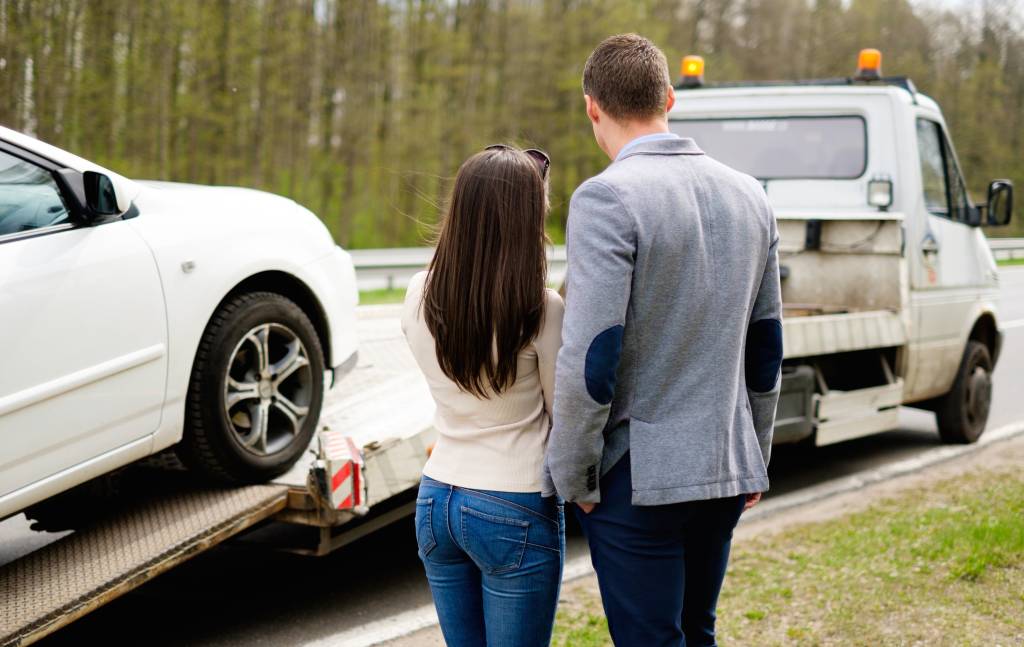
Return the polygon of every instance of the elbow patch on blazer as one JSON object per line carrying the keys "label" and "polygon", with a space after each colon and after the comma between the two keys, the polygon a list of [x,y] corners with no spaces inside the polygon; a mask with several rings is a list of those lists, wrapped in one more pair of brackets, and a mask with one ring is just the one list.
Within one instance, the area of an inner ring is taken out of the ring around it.
{"label": "elbow patch on blazer", "polygon": [[587,390],[589,394],[598,404],[605,405],[610,403],[613,398],[616,379],[616,375],[621,353],[624,328],[619,324],[603,331],[594,338],[587,351],[584,371]]}
{"label": "elbow patch on blazer", "polygon": [[745,356],[745,375],[748,388],[756,392],[762,393],[770,391],[775,385],[783,359],[782,326],[780,321],[776,319],[762,319],[750,325],[747,334]]}

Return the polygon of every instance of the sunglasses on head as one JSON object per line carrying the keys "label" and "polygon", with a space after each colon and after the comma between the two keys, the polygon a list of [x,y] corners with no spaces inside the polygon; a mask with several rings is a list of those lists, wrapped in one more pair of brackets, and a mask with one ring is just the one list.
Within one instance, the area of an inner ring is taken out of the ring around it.
{"label": "sunglasses on head", "polygon": [[[544,151],[534,148],[522,150],[536,162],[543,179],[547,180],[548,171],[551,163],[550,158]],[[511,146],[503,144],[488,145],[484,150],[518,150]]]}

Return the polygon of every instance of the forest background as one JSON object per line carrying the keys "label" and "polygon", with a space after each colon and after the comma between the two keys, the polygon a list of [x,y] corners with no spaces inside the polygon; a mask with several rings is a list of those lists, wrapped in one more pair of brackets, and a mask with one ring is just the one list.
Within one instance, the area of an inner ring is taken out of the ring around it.
{"label": "forest background", "polygon": [[[632,30],[650,37],[665,50],[674,76],[682,54],[699,53],[706,58],[708,80],[812,78],[851,75],[859,48],[876,47],[884,52],[884,73],[906,75],[942,105],[973,195],[981,198],[990,178],[1010,177],[1024,192],[1024,22],[1016,0],[63,0],[0,0],[0,124],[32,134],[131,177],[254,187],[284,194],[318,213],[341,244],[351,247],[417,246],[426,243],[452,177],[463,158],[492,142],[542,146],[552,157],[550,234],[561,241],[569,197],[574,187],[608,163],[594,143],[583,110],[579,75],[588,53],[606,35]],[[1022,235],[1024,226],[1019,212],[1012,228],[997,233]]]}

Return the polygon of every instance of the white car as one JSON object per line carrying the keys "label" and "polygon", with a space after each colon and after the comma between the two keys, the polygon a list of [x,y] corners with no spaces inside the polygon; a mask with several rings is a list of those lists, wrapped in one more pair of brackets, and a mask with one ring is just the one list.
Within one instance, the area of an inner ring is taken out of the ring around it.
{"label": "white car", "polygon": [[227,482],[259,482],[286,471],[305,450],[313,434],[326,388],[356,361],[355,309],[358,299],[352,262],[315,215],[288,199],[252,190],[129,180],[64,151],[6,128],[0,132],[0,519],[100,475],[171,447],[188,467]]}

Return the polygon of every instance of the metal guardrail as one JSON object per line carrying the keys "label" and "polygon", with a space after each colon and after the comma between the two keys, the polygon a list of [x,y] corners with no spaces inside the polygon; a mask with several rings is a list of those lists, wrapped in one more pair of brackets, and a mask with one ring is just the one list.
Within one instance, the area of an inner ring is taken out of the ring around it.
{"label": "metal guardrail", "polygon": [[[421,248],[394,248],[359,250],[351,251],[357,274],[359,289],[365,290],[405,288],[412,276],[426,267],[433,255],[433,248],[423,247]],[[1024,238],[991,238],[989,242],[994,255],[999,260],[1024,258]],[[553,284],[561,283],[564,278],[566,253],[564,245],[549,248],[548,258],[549,268],[549,281]]]}
{"label": "metal guardrail", "polygon": [[997,260],[1007,260],[1011,259],[1024,258],[1024,238],[990,238],[989,243],[994,255]]}
{"label": "metal guardrail", "polygon": [[[371,290],[405,288],[412,277],[427,266],[433,256],[433,248],[390,248],[359,250],[351,250],[357,276],[357,283],[360,290]],[[564,278],[566,253],[564,246],[555,246],[548,249],[549,283],[560,284]]]}

